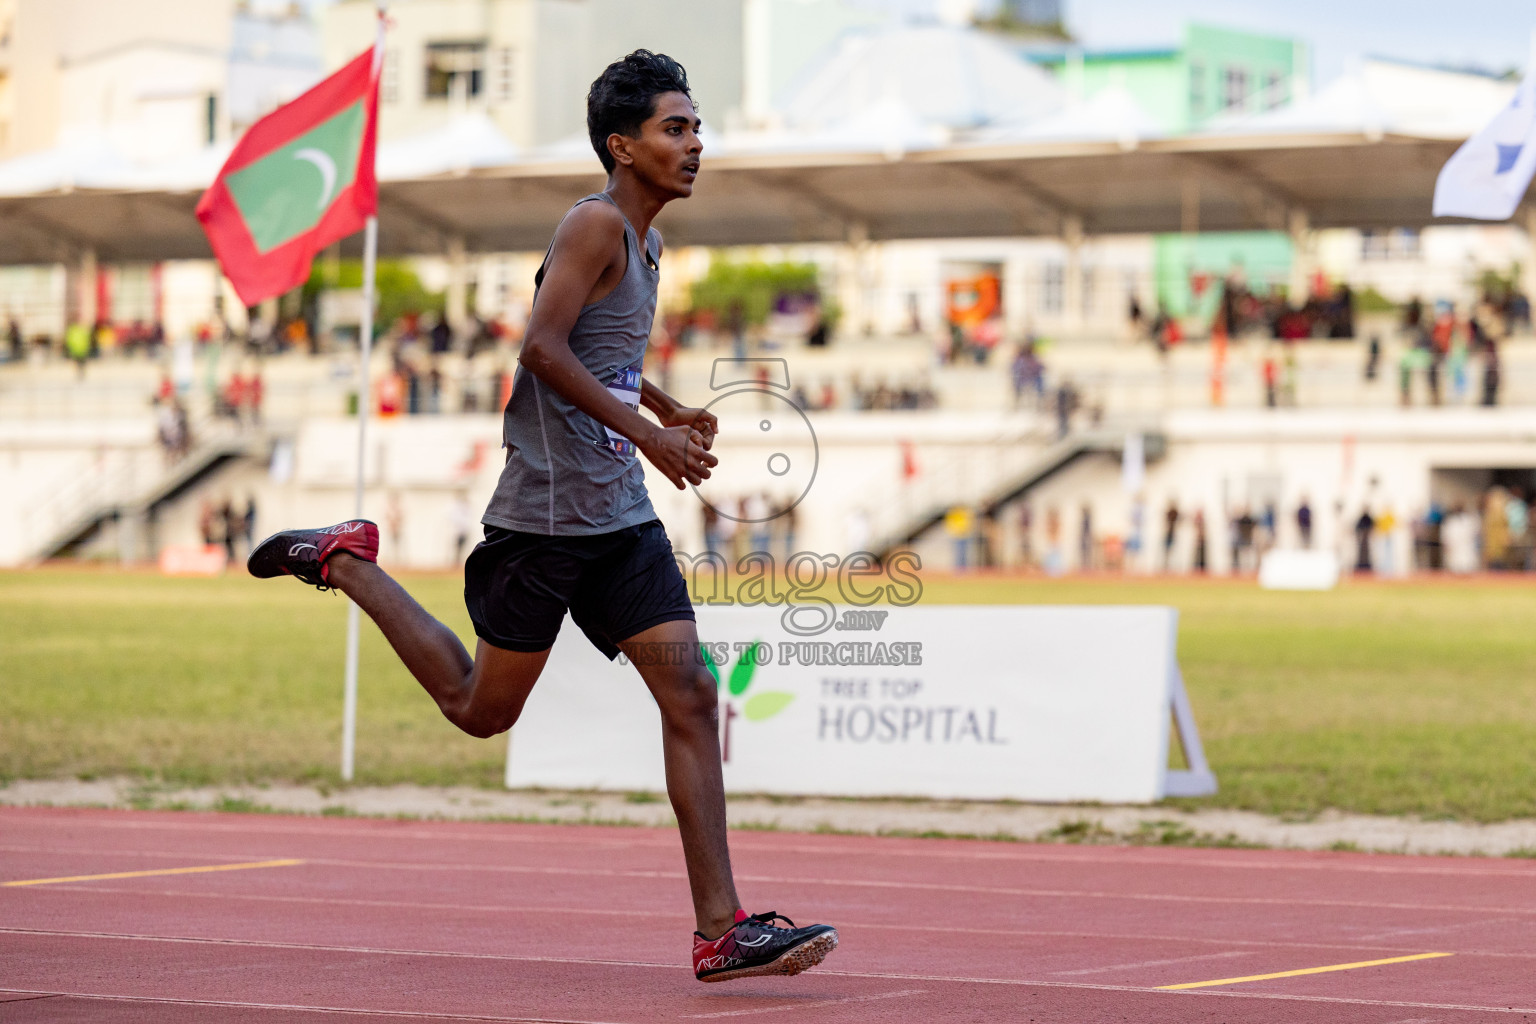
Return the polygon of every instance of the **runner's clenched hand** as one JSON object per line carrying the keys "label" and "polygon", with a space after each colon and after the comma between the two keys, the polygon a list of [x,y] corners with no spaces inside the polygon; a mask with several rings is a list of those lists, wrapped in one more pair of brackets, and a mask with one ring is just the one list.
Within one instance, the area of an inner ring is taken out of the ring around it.
{"label": "runner's clenched hand", "polygon": [[707,451],[705,434],[688,425],[656,427],[638,447],[647,460],[664,473],[678,489],[684,489],[687,484],[697,485],[709,478],[711,468],[718,464],[718,458]]}
{"label": "runner's clenched hand", "polygon": [[678,407],[659,419],[665,427],[689,426],[700,435],[702,448],[710,450],[718,433],[718,421],[715,415],[705,409]]}

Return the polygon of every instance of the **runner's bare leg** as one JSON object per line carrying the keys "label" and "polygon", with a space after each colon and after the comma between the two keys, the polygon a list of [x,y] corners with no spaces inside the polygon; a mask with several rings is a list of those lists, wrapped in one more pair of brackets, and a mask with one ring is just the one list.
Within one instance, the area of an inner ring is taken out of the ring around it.
{"label": "runner's bare leg", "polygon": [[473,660],[455,633],[423,608],[379,566],[339,551],[328,559],[328,582],[347,595],[374,621],[409,670],[452,723],[470,735],[485,738],[508,730],[515,722],[550,653],[508,651],[480,642]]}
{"label": "runner's bare leg", "polygon": [[[698,930],[709,939],[720,935],[733,924],[735,911],[740,905],[732,878],[726,829],[726,811],[718,730],[718,701],[716,681],[696,658],[698,642],[695,622],[681,619],[649,628],[618,645],[636,666],[661,710],[667,789],[681,834]],[[682,653],[682,658],[646,658],[644,644]]]}

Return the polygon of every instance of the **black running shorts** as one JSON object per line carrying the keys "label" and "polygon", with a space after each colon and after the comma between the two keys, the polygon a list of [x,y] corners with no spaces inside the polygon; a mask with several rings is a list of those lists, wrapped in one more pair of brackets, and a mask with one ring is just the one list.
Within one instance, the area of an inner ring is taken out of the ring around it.
{"label": "black running shorts", "polygon": [[696,619],[685,581],[674,560],[672,548],[661,522],[655,520],[609,533],[586,536],[549,536],[485,526],[485,539],[471,552],[465,567],[465,600],[477,637],[501,649],[529,652],[544,651],[553,645],[567,610],[591,642],[610,660],[619,655],[618,643],[663,622]]}

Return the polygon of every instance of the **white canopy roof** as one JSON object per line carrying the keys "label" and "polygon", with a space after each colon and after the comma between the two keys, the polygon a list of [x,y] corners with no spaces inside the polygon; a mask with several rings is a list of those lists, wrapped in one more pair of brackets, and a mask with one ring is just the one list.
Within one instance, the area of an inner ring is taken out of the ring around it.
{"label": "white canopy roof", "polygon": [[785,125],[791,129],[817,131],[845,123],[884,103],[910,111],[921,123],[951,130],[965,130],[1004,121],[1024,121],[1056,112],[1066,105],[1066,93],[1050,74],[1025,62],[1009,49],[982,33],[937,25],[907,25],[847,35],[831,58],[794,89],[781,109]]}
{"label": "white canopy roof", "polygon": [[1056,113],[1035,120],[1011,121],[975,132],[974,141],[999,142],[1050,141],[1111,141],[1126,149],[1134,148],[1139,141],[1159,137],[1165,133],[1127,89],[1118,85],[1104,87],[1085,102],[1075,102]]}
{"label": "white canopy roof", "polygon": [[1392,133],[1426,138],[1465,139],[1481,129],[1513,97],[1515,83],[1476,74],[1462,73],[1379,59],[1366,60],[1313,95],[1272,111],[1244,117],[1219,119],[1208,123],[1208,130],[1238,134],[1272,134],[1284,132],[1356,132],[1373,138]]}

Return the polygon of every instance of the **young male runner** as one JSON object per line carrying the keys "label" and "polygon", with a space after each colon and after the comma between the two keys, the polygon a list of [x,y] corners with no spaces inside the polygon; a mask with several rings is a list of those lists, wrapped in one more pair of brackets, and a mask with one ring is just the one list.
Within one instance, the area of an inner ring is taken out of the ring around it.
{"label": "young male runner", "polygon": [[[693,946],[695,974],[702,981],[799,972],[819,963],[838,943],[836,931],[827,925],[800,927],[772,912],[749,916],[739,907],[729,862],[714,679],[698,658],[648,657],[646,651],[699,651],[694,613],[668,539],[649,502],[637,451],[680,487],[709,478],[717,420],[709,411],[684,407],[640,375],[656,303],[661,236],[649,225],[666,202],[691,195],[700,160],[699,124],[684,69],[669,57],[638,50],[606,68],[588,93],[588,134],[609,177],[605,191],[580,199],[560,224],[536,280],[535,299],[504,419],[507,462],[483,519],[485,537],[466,562],[465,600],[479,640],[473,660],[453,632],[430,615],[376,564],[379,531],[369,520],[275,534],[252,551],[247,567],[260,579],[288,574],[322,589],[340,589],[370,616],[446,717],[471,736],[489,737],[512,727],[543,668],[567,610],[591,642],[609,658],[628,653],[660,708],[668,793],[679,823],[697,925]],[[637,412],[641,403],[656,416],[659,426]]]}

